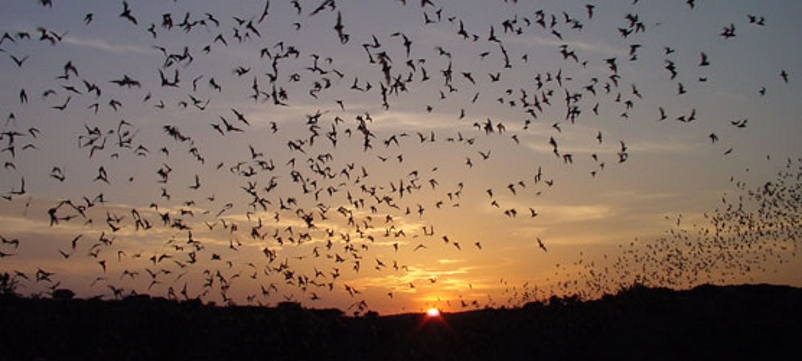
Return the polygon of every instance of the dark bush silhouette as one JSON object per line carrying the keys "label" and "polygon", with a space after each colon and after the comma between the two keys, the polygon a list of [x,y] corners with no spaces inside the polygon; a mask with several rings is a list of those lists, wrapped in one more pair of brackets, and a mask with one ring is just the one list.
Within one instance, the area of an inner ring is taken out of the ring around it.
{"label": "dark bush silhouette", "polygon": [[73,299],[75,297],[75,293],[71,290],[61,288],[63,289],[57,289],[53,291],[52,296],[53,299],[56,300],[68,301]]}
{"label": "dark bush silhouette", "polygon": [[18,296],[16,290],[19,282],[7,273],[0,273],[0,298],[5,297],[14,297]]}
{"label": "dark bush silhouette", "polygon": [[545,302],[532,302],[515,309],[488,309],[457,313],[444,313],[441,319],[428,319],[422,314],[379,316],[373,311],[361,317],[351,317],[336,309],[313,310],[303,308],[297,303],[285,302],[274,308],[243,306],[216,307],[193,301],[182,302],[144,295],[131,296],[120,300],[74,299],[67,303],[56,299],[7,297],[0,300],[0,360],[70,360],[74,359],[155,360],[355,360],[483,360],[490,359],[523,360],[596,359],[632,360],[755,359],[788,360],[802,358],[802,337],[797,329],[802,323],[802,289],[778,286],[702,286],[686,291],[634,286],[597,300],[582,301],[575,297],[553,298]]}

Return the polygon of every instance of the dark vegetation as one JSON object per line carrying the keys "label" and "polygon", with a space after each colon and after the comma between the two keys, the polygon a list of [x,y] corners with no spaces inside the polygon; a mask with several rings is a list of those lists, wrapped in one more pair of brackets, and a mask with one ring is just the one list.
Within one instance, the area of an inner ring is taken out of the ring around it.
{"label": "dark vegetation", "polygon": [[706,285],[683,291],[635,286],[598,300],[582,301],[575,297],[559,298],[530,303],[516,309],[490,309],[444,314],[442,319],[428,319],[419,314],[380,316],[372,312],[360,317],[350,317],[335,309],[318,310],[306,309],[295,303],[283,303],[274,308],[234,306],[218,307],[191,301],[180,302],[141,295],[118,300],[75,299],[63,291],[60,298],[23,298],[8,292],[0,297],[0,360],[304,360],[359,359],[382,360],[414,359],[423,360],[519,359],[538,360],[569,359],[676,360],[709,359],[789,360],[802,358],[802,289],[769,285],[713,286]]}

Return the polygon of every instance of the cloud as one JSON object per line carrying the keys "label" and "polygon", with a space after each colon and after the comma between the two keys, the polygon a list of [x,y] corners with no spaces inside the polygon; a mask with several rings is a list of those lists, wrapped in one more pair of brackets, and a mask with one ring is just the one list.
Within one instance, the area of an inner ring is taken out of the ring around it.
{"label": "cloud", "polygon": [[87,47],[115,54],[152,54],[156,50],[133,45],[112,44],[102,39],[84,39],[69,35],[66,35],[61,42],[82,47]]}
{"label": "cloud", "polygon": [[[414,300],[418,302],[432,301],[439,298],[443,300],[457,299],[459,295],[474,295],[498,288],[497,278],[488,275],[496,275],[489,269],[496,269],[507,262],[491,264],[477,265],[455,267],[459,264],[467,264],[468,260],[448,259],[440,259],[437,265],[417,264],[410,266],[402,272],[372,277],[362,277],[352,282],[362,289],[374,288],[383,289],[398,295],[408,294],[415,295]],[[477,272],[486,276],[476,277]]]}
{"label": "cloud", "polygon": [[596,205],[590,204],[588,205],[547,205],[541,206],[541,211],[545,214],[561,220],[570,220],[570,222],[580,222],[610,218],[614,217],[617,212],[609,206],[603,205]]}

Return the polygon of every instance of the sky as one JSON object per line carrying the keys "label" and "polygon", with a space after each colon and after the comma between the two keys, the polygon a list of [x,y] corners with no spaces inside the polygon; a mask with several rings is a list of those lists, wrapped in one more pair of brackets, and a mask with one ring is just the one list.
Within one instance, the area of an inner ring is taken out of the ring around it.
{"label": "sky", "polygon": [[12,274],[21,294],[46,296],[59,287],[71,289],[81,297],[119,298],[134,293],[180,299],[197,298],[218,304],[271,305],[290,300],[314,308],[334,307],[359,314],[371,310],[386,314],[438,308],[450,311],[505,306],[571,294],[590,299],[635,283],[684,289],[701,284],[769,283],[802,286],[802,263],[796,255],[802,105],[797,100],[802,53],[796,43],[798,3],[745,1],[568,1],[541,3],[509,1],[383,1],[343,0],[206,2],[202,1],[0,1],[0,114],[2,118],[0,186],[0,271]]}

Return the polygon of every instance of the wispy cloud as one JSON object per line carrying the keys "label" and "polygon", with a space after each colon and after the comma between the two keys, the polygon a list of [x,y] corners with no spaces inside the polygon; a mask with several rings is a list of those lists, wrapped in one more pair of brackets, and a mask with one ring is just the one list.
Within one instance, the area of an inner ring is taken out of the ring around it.
{"label": "wispy cloud", "polygon": [[61,42],[82,47],[87,47],[115,54],[152,54],[156,50],[134,45],[112,44],[105,40],[101,39],[84,39],[69,35],[66,35]]}
{"label": "wispy cloud", "polygon": [[[467,266],[456,268],[448,267],[444,268],[438,267],[428,267],[419,263],[418,265],[409,266],[408,270],[402,273],[383,276],[362,278],[357,281],[362,288],[373,287],[387,288],[395,292],[409,292],[413,293],[419,291],[418,287],[431,291],[426,286],[432,287],[437,282],[441,282],[437,287],[438,290],[448,290],[459,291],[467,288],[467,281],[464,280],[465,276],[475,270],[481,268],[477,266]],[[447,287],[444,283],[450,283]]]}

